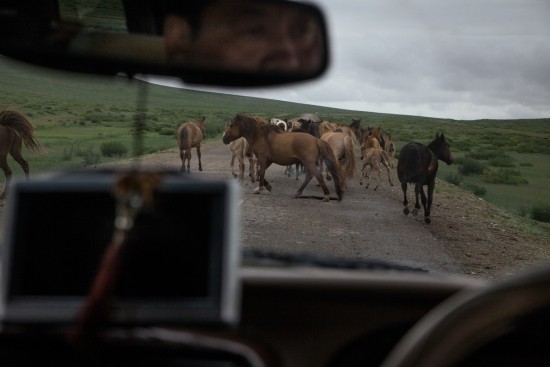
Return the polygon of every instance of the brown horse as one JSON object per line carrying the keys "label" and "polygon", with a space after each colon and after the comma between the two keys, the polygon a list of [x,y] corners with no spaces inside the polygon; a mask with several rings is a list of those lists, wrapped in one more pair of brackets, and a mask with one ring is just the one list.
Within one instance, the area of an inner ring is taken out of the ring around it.
{"label": "brown horse", "polygon": [[[417,214],[420,208],[419,201],[419,193],[424,210],[424,218],[426,223],[431,223],[430,215],[430,211],[433,199],[433,193],[435,185],[435,180],[438,168],[438,160],[442,160],[448,164],[452,164],[453,160],[450,150],[450,147],[443,134],[438,133],[435,138],[428,146],[418,143],[409,143],[402,148],[399,155],[397,167],[397,171],[398,177],[401,183],[404,199],[403,203],[405,207],[403,211],[405,215],[409,214],[408,202],[406,192],[408,183],[415,183],[415,196],[416,202],[413,211],[413,215]],[[428,186],[428,195],[427,199],[423,187]]]}
{"label": "brown horse", "polygon": [[368,188],[370,184],[370,179],[367,169],[370,167],[371,174],[374,170],[377,175],[377,183],[374,190],[378,188],[381,177],[381,170],[380,163],[386,168],[390,186],[393,186],[389,168],[389,163],[386,157],[385,151],[380,146],[379,141],[371,135],[367,134],[364,138],[363,142],[362,151],[363,164],[362,173],[360,180],[360,184],[362,185],[365,176],[369,181],[364,188]]}
{"label": "brown horse", "polygon": [[[245,163],[244,162],[245,157],[247,157],[249,161],[249,177],[252,183],[256,181],[256,158],[248,141],[243,137],[239,138],[239,139],[232,141],[229,145],[232,155],[230,164],[233,177],[243,180],[244,178]],[[234,165],[236,157],[239,163],[239,174],[237,175],[234,170]]]}
{"label": "brown horse", "polygon": [[325,142],[306,133],[295,132],[291,133],[282,131],[275,126],[261,123],[255,118],[239,114],[234,117],[224,131],[222,140],[225,144],[244,136],[250,144],[258,160],[259,187],[254,192],[259,193],[265,189],[271,192],[271,186],[265,178],[265,170],[273,163],[285,166],[299,162],[303,162],[306,172],[306,178],[296,194],[296,198],[300,196],[311,179],[315,176],[323,190],[324,195],[323,200],[328,202],[330,193],[316,164],[319,158],[323,158],[334,180],[338,200],[342,200],[343,192],[341,182],[342,175],[338,163],[330,146]]}
{"label": "brown horse", "polygon": [[40,144],[33,134],[33,127],[25,116],[18,112],[10,110],[4,110],[0,112],[0,167],[4,172],[6,180],[4,190],[0,197],[5,197],[8,189],[12,174],[11,170],[7,163],[7,157],[8,153],[20,164],[27,178],[29,177],[29,167],[28,162],[22,157],[22,146],[23,144],[32,151],[40,151]]}
{"label": "brown horse", "polygon": [[[199,171],[202,171],[201,154],[200,147],[201,143],[205,136],[205,117],[201,117],[193,122],[186,122],[181,124],[177,131],[176,137],[177,137],[182,165],[179,172],[185,172],[190,173],[191,148],[196,148],[199,165]],[[187,160],[187,167],[185,167],[185,163]]]}
{"label": "brown horse", "polygon": [[[343,184],[345,188],[348,181],[355,176],[356,172],[355,149],[355,143],[354,138],[347,133],[342,131],[334,131],[329,127],[324,127],[325,122],[323,122],[320,129],[321,133],[321,139],[327,142],[331,147],[335,155],[341,166],[343,175]],[[331,180],[328,171],[326,175],[327,180]],[[321,172],[322,170],[322,161],[321,163]]]}

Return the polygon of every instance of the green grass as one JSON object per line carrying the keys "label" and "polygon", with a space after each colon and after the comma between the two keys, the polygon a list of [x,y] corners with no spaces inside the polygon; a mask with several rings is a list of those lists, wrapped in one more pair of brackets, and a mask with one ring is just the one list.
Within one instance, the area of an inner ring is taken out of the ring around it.
{"label": "green grass", "polygon": [[[443,132],[451,144],[453,155],[457,158],[475,160],[476,164],[496,172],[500,169],[513,169],[527,183],[515,185],[484,183],[482,172],[466,176],[459,172],[460,164],[450,166],[440,163],[439,178],[451,177],[453,181],[461,180],[459,187],[483,195],[484,199],[517,214],[529,216],[534,206],[550,205],[550,119],[518,120],[473,120],[469,121],[346,110],[271,100],[164,87],[118,77],[99,77],[58,72],[17,63],[0,57],[0,109],[7,107],[20,111],[29,117],[35,127],[35,134],[44,147],[44,154],[25,152],[33,173],[72,167],[81,167],[90,161],[91,156],[98,155],[101,162],[108,162],[119,158],[101,156],[101,144],[116,142],[129,148],[128,156],[132,155],[134,129],[133,125],[140,88],[147,88],[145,119],[144,152],[150,153],[176,147],[175,132],[180,123],[202,116],[206,117],[208,139],[219,139],[227,120],[238,113],[248,113],[267,117],[294,118],[306,112],[315,112],[323,119],[349,124],[353,118],[361,118],[363,128],[381,126],[384,132],[391,132],[398,151],[405,144],[412,141],[428,144],[438,132]],[[16,175],[23,175],[20,167],[10,158],[9,163]]]}

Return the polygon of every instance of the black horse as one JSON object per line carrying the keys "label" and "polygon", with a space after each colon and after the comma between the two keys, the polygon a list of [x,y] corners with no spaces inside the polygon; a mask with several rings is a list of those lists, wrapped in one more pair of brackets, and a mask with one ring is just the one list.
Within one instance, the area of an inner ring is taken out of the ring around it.
{"label": "black horse", "polygon": [[[443,161],[450,165],[453,161],[449,145],[443,134],[438,133],[435,138],[427,147],[422,144],[413,142],[406,145],[400,151],[397,168],[397,173],[403,191],[404,199],[403,203],[405,207],[403,211],[405,215],[409,214],[408,202],[406,192],[408,183],[415,183],[415,194],[416,202],[413,210],[413,214],[417,214],[420,208],[419,201],[419,195],[420,193],[424,211],[424,218],[426,223],[431,223],[430,216],[430,210],[432,203],[436,175],[438,168],[438,159]],[[424,184],[428,186],[428,195],[427,199],[423,188]]]}

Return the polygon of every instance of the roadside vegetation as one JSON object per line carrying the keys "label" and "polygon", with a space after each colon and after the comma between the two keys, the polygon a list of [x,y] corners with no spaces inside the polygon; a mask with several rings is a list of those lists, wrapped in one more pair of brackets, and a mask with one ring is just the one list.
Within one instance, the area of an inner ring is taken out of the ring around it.
{"label": "roadside vegetation", "polygon": [[[181,123],[205,115],[207,127],[207,139],[219,139],[226,122],[238,112],[287,119],[294,118],[305,112],[316,113],[323,119],[348,124],[352,118],[361,118],[363,128],[380,126],[384,132],[391,132],[398,149],[408,142],[415,141],[428,144],[439,130],[451,141],[455,164],[450,166],[440,163],[438,177],[512,213],[542,222],[550,222],[550,119],[522,120],[486,120],[464,121],[344,110],[285,102],[147,85],[147,109],[144,113],[145,126],[143,150],[145,154],[176,148],[175,131]],[[40,154],[25,151],[25,156],[30,163],[31,174],[53,170],[96,165],[130,157],[134,154],[133,148],[134,126],[138,90],[145,83],[138,81],[130,82],[122,77],[94,78],[76,74],[70,79],[61,74],[0,59],[0,70],[3,77],[0,86],[0,109],[11,108],[23,113],[30,119],[35,128],[35,134],[43,146],[44,153]],[[9,164],[15,175],[23,175],[20,167],[10,157]],[[1,183],[5,178],[0,174]]]}

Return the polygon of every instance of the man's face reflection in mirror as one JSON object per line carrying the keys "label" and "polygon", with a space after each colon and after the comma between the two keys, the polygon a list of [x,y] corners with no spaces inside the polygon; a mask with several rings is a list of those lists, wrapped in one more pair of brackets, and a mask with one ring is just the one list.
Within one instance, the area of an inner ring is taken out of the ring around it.
{"label": "man's face reflection in mirror", "polygon": [[287,6],[269,2],[249,0],[212,0],[199,12],[195,12],[195,18],[180,14],[169,14],[165,20],[164,29],[168,59],[173,63],[194,64],[204,67],[222,68],[228,70],[251,72],[300,73],[312,74],[321,69],[324,52],[323,35],[317,18],[298,6]]}

